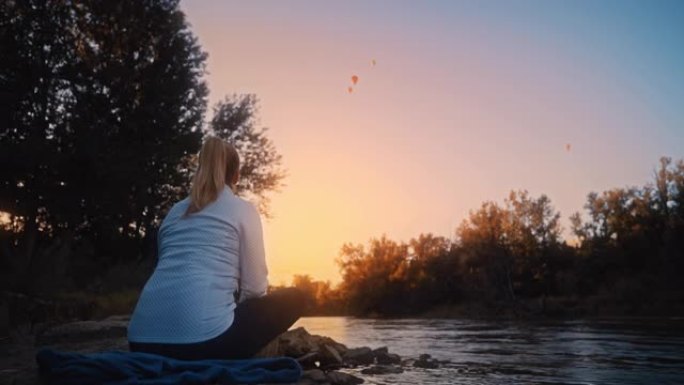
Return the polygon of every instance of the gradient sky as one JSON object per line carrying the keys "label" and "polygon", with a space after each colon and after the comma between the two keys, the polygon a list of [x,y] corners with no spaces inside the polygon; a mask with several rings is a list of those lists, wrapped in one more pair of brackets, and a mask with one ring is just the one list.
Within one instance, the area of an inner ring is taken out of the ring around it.
{"label": "gradient sky", "polygon": [[[661,155],[684,159],[684,1],[308,1],[192,1],[182,1],[182,7],[208,56],[208,79],[212,103],[231,93],[255,93],[260,99],[260,121],[282,155],[288,174],[283,191],[272,196],[273,219],[263,221],[271,284],[289,283],[293,274],[308,274],[316,278],[340,281],[335,259],[344,242],[362,243],[385,234],[396,240],[407,240],[425,231],[451,238],[456,226],[485,200],[502,201],[511,189],[528,189],[535,197],[545,192],[565,218],[582,208],[588,192],[642,184],[650,181]],[[361,78],[352,95],[346,90],[354,73]]]}

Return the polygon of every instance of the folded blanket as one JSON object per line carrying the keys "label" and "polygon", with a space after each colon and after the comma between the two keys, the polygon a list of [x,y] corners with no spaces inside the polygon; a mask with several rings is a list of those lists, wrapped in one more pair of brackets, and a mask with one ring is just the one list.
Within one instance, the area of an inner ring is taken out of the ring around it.
{"label": "folded blanket", "polygon": [[88,354],[72,352],[61,352],[45,346],[37,352],[36,357],[40,374],[50,385],[74,384],[85,385],[97,384],[118,385],[149,384],[150,385],[232,384],[278,383],[290,383],[299,381],[303,369],[296,360],[288,357],[258,358],[239,360],[180,360],[149,353],[121,351],[116,350]]}

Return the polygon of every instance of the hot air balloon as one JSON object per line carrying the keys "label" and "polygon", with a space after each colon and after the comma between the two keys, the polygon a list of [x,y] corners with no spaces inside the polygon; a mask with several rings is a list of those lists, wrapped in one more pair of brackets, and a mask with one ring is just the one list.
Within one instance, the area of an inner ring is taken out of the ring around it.
{"label": "hot air balloon", "polygon": [[351,94],[353,91],[353,87],[349,86],[347,90],[349,91],[347,92]]}
{"label": "hot air balloon", "polygon": [[376,65],[376,61],[377,60],[373,59],[371,61],[371,66],[375,66]]}
{"label": "hot air balloon", "polygon": [[353,75],[351,78],[353,84],[356,85],[358,81],[358,79],[359,79],[357,75]]}
{"label": "hot air balloon", "polygon": [[569,152],[571,151],[571,144],[569,143],[568,142],[565,146],[566,151]]}

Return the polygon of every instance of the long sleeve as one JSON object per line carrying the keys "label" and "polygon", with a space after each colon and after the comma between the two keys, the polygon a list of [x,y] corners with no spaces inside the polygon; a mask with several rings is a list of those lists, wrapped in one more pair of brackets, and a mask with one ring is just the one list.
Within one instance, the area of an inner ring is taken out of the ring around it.
{"label": "long sleeve", "polygon": [[265,295],[267,291],[268,283],[267,277],[268,273],[265,256],[262,225],[258,210],[251,204],[247,204],[247,208],[242,222],[240,234],[240,286],[238,303],[252,297],[257,297]]}

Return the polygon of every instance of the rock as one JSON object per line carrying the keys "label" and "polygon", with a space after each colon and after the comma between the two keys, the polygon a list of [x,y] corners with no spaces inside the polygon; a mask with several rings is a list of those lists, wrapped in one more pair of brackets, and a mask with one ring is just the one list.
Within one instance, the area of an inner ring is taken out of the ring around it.
{"label": "rock", "polygon": [[284,333],[269,344],[257,354],[257,357],[284,356],[292,357],[298,360],[305,369],[317,369],[330,370],[352,365],[370,365],[374,364],[385,365],[400,364],[402,359],[398,355],[389,353],[387,346],[374,349],[367,347],[362,347],[351,349],[329,338],[310,334],[303,328],[297,328]]}
{"label": "rock", "polygon": [[280,351],[280,338],[276,338],[270,342],[255,355],[255,357],[274,357],[279,355]]}
{"label": "rock", "polygon": [[255,356],[260,357],[285,356],[296,358],[306,368],[323,368],[328,369],[341,367],[345,365],[345,361],[342,355],[349,349],[344,345],[339,343],[328,337],[309,334],[304,328],[297,328],[284,333],[272,341]]}
{"label": "rock", "polygon": [[[309,378],[306,378],[302,377],[298,382],[294,384],[289,384],[292,385],[319,385],[319,382],[313,380]],[[264,384],[267,385],[275,385],[273,384]]]}
{"label": "rock", "polygon": [[401,362],[401,358],[399,355],[390,353],[383,353],[376,355],[375,359],[378,364],[382,364],[386,365],[391,364],[400,364]]}
{"label": "rock", "polygon": [[284,355],[292,357],[299,357],[312,352],[318,352],[320,349],[314,338],[303,328],[298,328],[282,334],[276,339],[279,346],[278,355]]}
{"label": "rock", "polygon": [[388,349],[385,345],[384,347],[377,348],[373,350],[373,354],[377,356],[377,355],[384,354],[388,354]]}
{"label": "rock", "polygon": [[303,355],[305,356],[297,357],[296,359],[300,364],[303,368],[317,368],[320,366],[319,353],[317,352],[313,352]]}
{"label": "rock", "polygon": [[322,382],[327,380],[327,378],[325,374],[322,370],[317,369],[314,369],[310,370],[306,370],[302,373],[302,377],[310,379],[317,382]]}
{"label": "rock", "polygon": [[374,363],[374,358],[373,351],[368,347],[360,347],[358,348],[348,349],[343,357],[345,362],[357,365],[366,365]]}
{"label": "rock", "polygon": [[381,347],[373,350],[373,354],[375,358],[376,363],[385,365],[392,364],[401,364],[401,358],[398,354],[390,354],[387,347]]}
{"label": "rock", "polygon": [[396,374],[403,373],[403,368],[389,365],[374,365],[370,367],[362,370],[361,371],[362,374],[377,375],[392,374]]}
{"label": "rock", "polygon": [[413,364],[416,360],[412,358],[408,358],[406,359],[402,359],[400,363],[401,366],[412,366]]}
{"label": "rock", "polygon": [[414,367],[430,369],[434,369],[439,367],[439,361],[435,359],[432,359],[430,355],[428,354],[421,354],[418,360],[416,360],[413,364]]}
{"label": "rock", "polygon": [[358,377],[345,373],[337,371],[333,371],[326,373],[326,375],[331,384],[336,385],[355,385],[360,384],[364,382],[364,380]]}
{"label": "rock", "polygon": [[329,358],[329,359],[325,361],[331,361],[339,365],[343,365],[345,363],[344,362],[339,352],[332,346],[326,344],[324,345],[323,346],[323,351],[322,353],[324,358]]}
{"label": "rock", "polygon": [[415,362],[413,366],[415,367],[422,368],[431,369],[435,369],[439,367],[438,363],[434,361],[423,361],[419,360]]}

